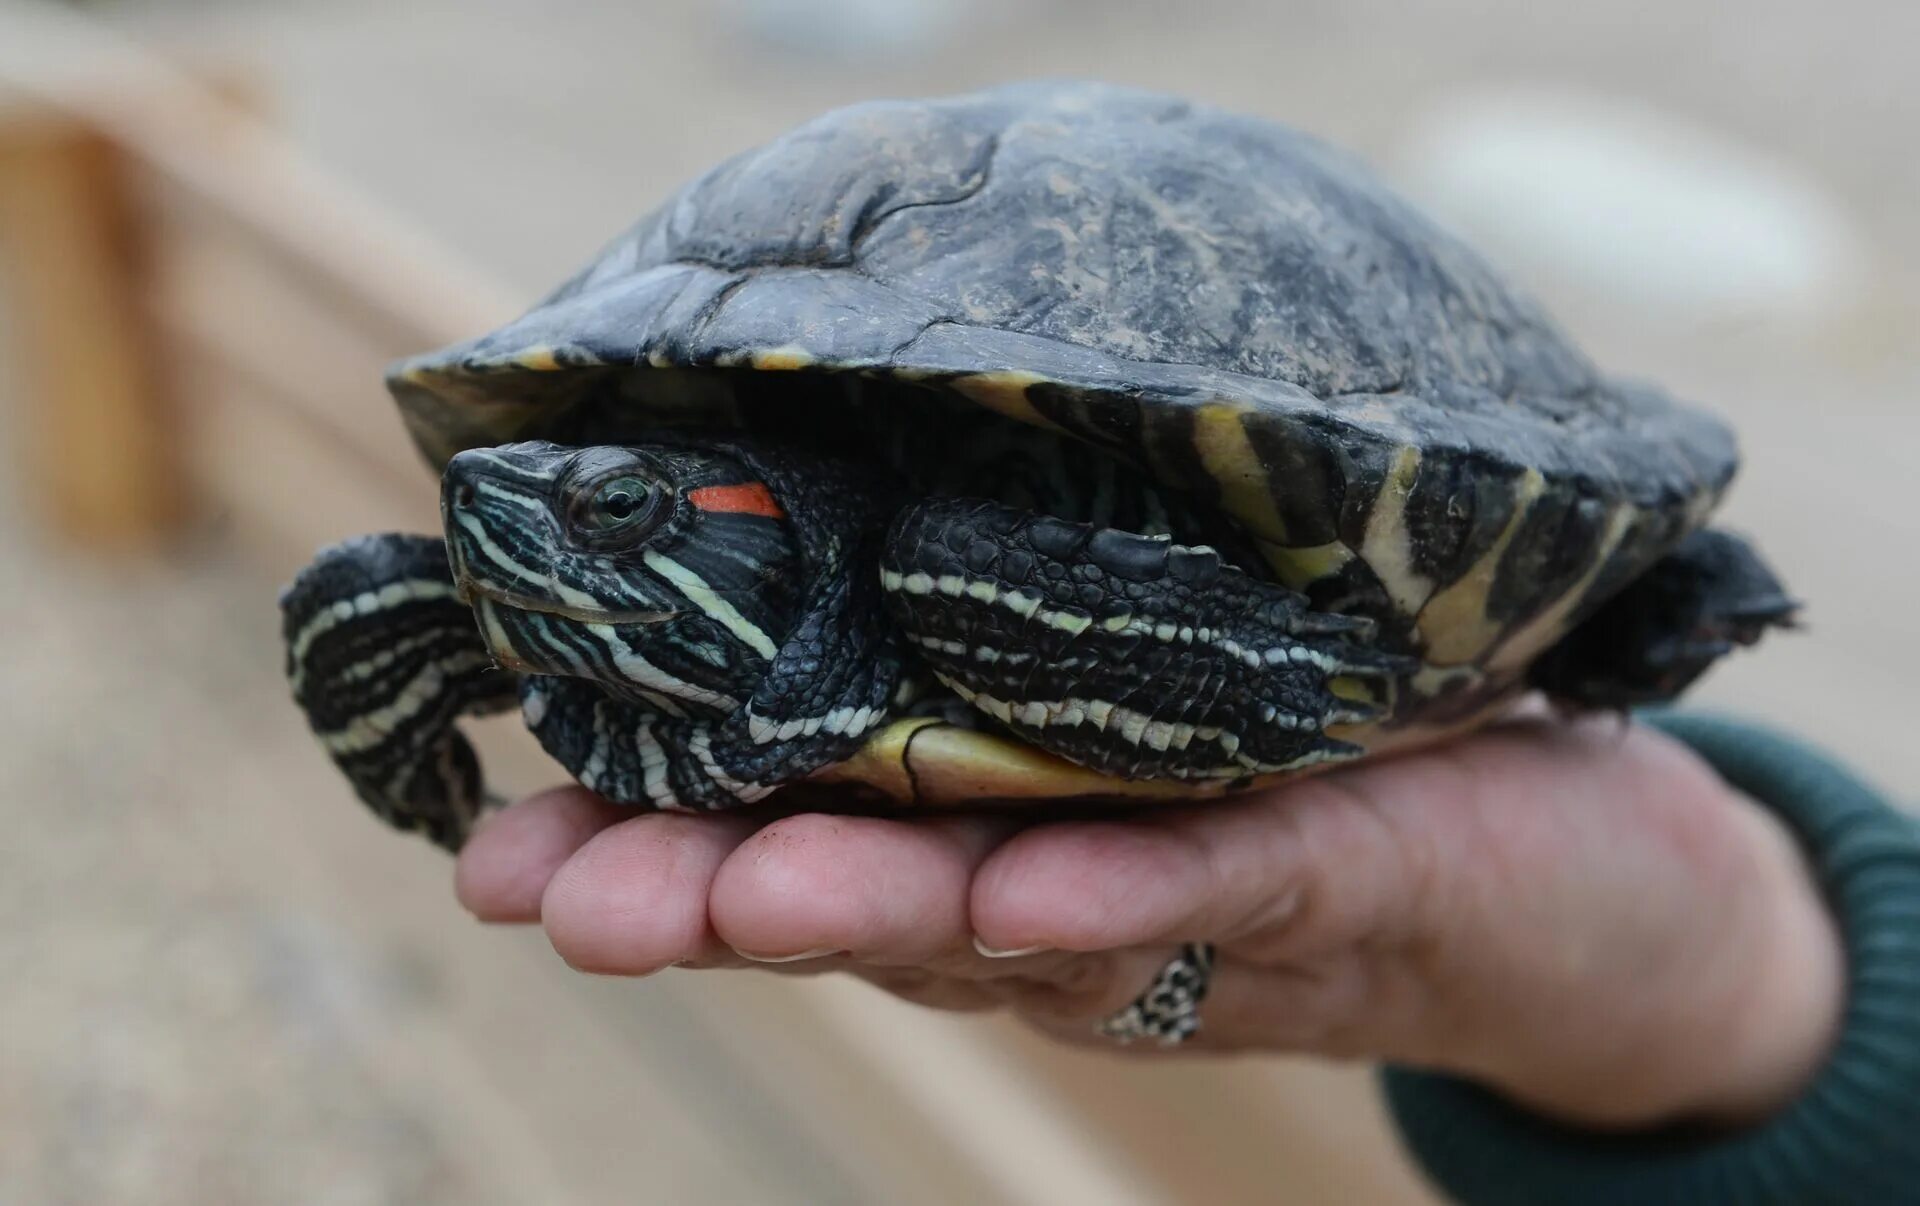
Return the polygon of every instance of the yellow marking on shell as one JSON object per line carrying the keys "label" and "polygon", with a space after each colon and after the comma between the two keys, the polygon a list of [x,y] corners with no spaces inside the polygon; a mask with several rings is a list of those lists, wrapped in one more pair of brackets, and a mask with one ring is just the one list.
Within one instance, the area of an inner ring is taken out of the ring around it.
{"label": "yellow marking on shell", "polygon": [[1049,379],[1028,371],[1013,370],[963,376],[950,381],[949,387],[963,396],[993,411],[1027,424],[1062,431],[1059,425],[1039,412],[1033,405],[1027,392],[1032,385],[1046,383]]}
{"label": "yellow marking on shell", "polygon": [[818,358],[801,346],[789,344],[776,347],[752,351],[750,361],[753,368],[763,371],[797,371],[816,366]]}
{"label": "yellow marking on shell", "polygon": [[549,345],[540,345],[524,349],[511,357],[511,363],[526,370],[540,372],[557,371],[564,367],[558,359],[554,348]]}
{"label": "yellow marking on shell", "polygon": [[1532,508],[1545,491],[1545,479],[1538,470],[1528,469],[1515,480],[1513,513],[1491,546],[1461,577],[1429,598],[1415,622],[1423,640],[1425,656],[1431,662],[1451,665],[1476,661],[1498,642],[1507,626],[1489,614],[1490,595],[1508,550]]}
{"label": "yellow marking on shell", "polygon": [[1511,633],[1486,662],[1489,671],[1497,674],[1517,672],[1567,632],[1569,618],[1586,598],[1594,583],[1631,527],[1637,515],[1635,507],[1622,503],[1610,514],[1607,527],[1585,573],[1553,602],[1532,619]]}
{"label": "yellow marking on shell", "polygon": [[1360,552],[1402,614],[1415,615],[1434,590],[1434,582],[1414,569],[1412,534],[1406,525],[1406,508],[1421,463],[1419,449],[1409,446],[1400,448],[1374,502]]}
{"label": "yellow marking on shell", "polygon": [[1219,486],[1222,505],[1256,537],[1284,545],[1287,539],[1286,527],[1272,492],[1269,474],[1253,447],[1245,429],[1241,407],[1217,401],[1197,408],[1194,421],[1195,449],[1204,468]]}
{"label": "yellow marking on shell", "polygon": [[1486,673],[1475,665],[1453,665],[1445,666],[1425,664],[1407,680],[1409,691],[1419,698],[1430,699],[1450,690],[1474,688],[1486,680]]}
{"label": "yellow marking on shell", "polygon": [[1301,589],[1318,580],[1335,575],[1354,559],[1355,554],[1344,543],[1336,541],[1320,545],[1292,548],[1278,545],[1256,537],[1255,542],[1267,563],[1282,584],[1294,589]]}

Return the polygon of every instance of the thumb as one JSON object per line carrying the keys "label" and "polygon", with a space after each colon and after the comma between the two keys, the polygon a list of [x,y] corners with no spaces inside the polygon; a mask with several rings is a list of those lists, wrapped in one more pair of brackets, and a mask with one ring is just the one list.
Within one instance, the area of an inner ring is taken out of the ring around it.
{"label": "thumb", "polygon": [[1608,969],[1646,965],[1646,952],[1685,951],[1672,937],[1677,920],[1701,905],[1708,853],[1722,847],[1724,788],[1657,735],[1612,723],[1507,723],[1443,747],[1365,763],[1248,797],[1110,823],[1049,825],[1018,834],[982,863],[971,888],[971,921],[983,945],[999,949],[1117,950],[1211,940],[1218,949],[1213,992],[1201,1014],[1214,1042],[1421,1060],[1491,1062],[1504,1053],[1606,1011]]}
{"label": "thumb", "polygon": [[[1357,770],[1239,799],[1117,822],[1069,822],[1026,830],[991,854],[974,877],[970,905],[975,934],[987,949],[1166,952],[1184,941],[1211,941],[1218,950],[1199,1042],[1207,1047],[1306,1050],[1330,1055],[1397,1054],[1424,1045],[1420,985],[1393,953],[1430,945],[1442,912],[1437,901],[1453,869],[1441,862],[1448,847],[1435,836],[1468,788],[1462,769],[1438,754],[1413,756],[1392,765],[1388,780]],[[1142,984],[1116,984],[1115,998],[1138,991]]]}
{"label": "thumb", "polygon": [[1309,958],[1361,943],[1417,939],[1434,914],[1429,905],[1444,868],[1434,832],[1454,810],[1446,798],[1464,793],[1461,772],[1439,755],[1417,755],[1394,763],[1391,784],[1359,770],[1237,799],[1114,822],[1062,822],[1017,833],[987,858],[974,876],[969,907],[980,945],[993,950],[1049,949],[1086,952],[1207,940],[1234,956],[1257,961]]}

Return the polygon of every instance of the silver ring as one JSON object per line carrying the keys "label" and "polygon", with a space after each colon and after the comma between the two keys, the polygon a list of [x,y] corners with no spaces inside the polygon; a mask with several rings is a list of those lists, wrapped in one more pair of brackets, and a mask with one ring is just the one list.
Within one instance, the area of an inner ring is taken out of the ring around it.
{"label": "silver ring", "polygon": [[1194,1036],[1201,1028],[1199,1009],[1210,988],[1214,951],[1212,944],[1194,943],[1183,945],[1177,954],[1162,968],[1148,987],[1133,1002],[1099,1022],[1095,1033],[1125,1046],[1143,1039],[1154,1039],[1164,1046],[1177,1046]]}

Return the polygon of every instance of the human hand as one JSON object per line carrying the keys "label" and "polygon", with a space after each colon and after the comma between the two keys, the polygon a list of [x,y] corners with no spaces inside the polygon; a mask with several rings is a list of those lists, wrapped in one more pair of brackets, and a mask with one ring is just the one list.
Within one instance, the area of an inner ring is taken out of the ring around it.
{"label": "human hand", "polygon": [[1813,1076],[1836,1031],[1844,990],[1843,956],[1834,926],[1786,830],[1677,743],[1648,728],[1602,718],[1574,723],[1533,718],[1504,724],[1440,748],[1345,768],[1274,791],[1118,820],[1023,824],[1004,814],[891,819],[804,814],[762,823],[731,815],[631,814],[575,787],[540,794],[488,820],[461,853],[456,882],[461,902],[487,922],[542,922],[557,952],[580,971],[641,976],[669,967],[768,966],[787,973],[852,972],[910,1001],[953,1010],[1008,1008],[1061,1039],[1094,1043],[1093,1023],[1135,998],[1181,942],[1209,940],[1219,948],[1201,1035],[1180,1050],[1285,1051],[1410,1063],[1477,1078],[1525,1105],[1580,1125],[1623,1128],[1680,1120],[1738,1124],[1780,1108]]}

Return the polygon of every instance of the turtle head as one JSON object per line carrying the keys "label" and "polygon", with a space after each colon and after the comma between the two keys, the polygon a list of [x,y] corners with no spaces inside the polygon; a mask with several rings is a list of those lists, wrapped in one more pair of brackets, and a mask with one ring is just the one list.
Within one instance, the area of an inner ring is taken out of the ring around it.
{"label": "turtle head", "polygon": [[641,445],[574,447],[538,442],[468,450],[452,458],[443,477],[442,513],[456,586],[475,611],[483,638],[500,665],[519,672],[593,679],[619,695],[636,696],[676,712],[731,712],[752,692],[796,616],[802,584],[800,552],[786,513],[756,472],[724,448]]}

